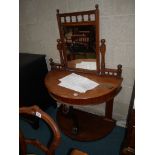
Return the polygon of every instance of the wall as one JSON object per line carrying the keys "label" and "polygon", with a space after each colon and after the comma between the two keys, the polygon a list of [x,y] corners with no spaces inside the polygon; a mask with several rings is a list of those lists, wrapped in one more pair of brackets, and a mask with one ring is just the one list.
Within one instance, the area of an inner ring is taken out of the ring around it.
{"label": "wall", "polygon": [[[100,14],[100,38],[105,38],[107,47],[106,56],[106,67],[116,68],[119,63],[123,65],[123,79],[122,89],[118,96],[115,99],[114,110],[113,117],[117,120],[124,122],[126,118],[131,95],[133,85],[134,81],[134,73],[135,69],[134,58],[135,55],[134,50],[135,45],[134,34],[135,13],[134,12],[134,0],[81,0],[83,1],[75,0],[20,0],[20,20],[19,24],[20,32],[20,52],[47,54],[47,62],[49,66],[48,60],[51,56],[55,61],[55,62],[59,62],[59,54],[56,48],[56,41],[59,37],[56,16],[56,9],[60,9],[60,12],[68,12],[93,9],[95,8],[95,4],[99,4]],[[101,115],[104,113],[104,104],[92,107],[88,106],[81,109],[94,113]]]}

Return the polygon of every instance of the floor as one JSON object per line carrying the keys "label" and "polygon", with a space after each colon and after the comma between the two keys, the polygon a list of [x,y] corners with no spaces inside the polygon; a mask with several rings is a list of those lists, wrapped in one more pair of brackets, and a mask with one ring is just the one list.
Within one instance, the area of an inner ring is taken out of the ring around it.
{"label": "floor", "polygon": [[[116,126],[110,134],[102,139],[90,142],[81,142],[73,140],[61,133],[61,142],[59,146],[56,151],[56,155],[68,155],[69,151],[73,148],[77,148],[83,151],[88,153],[90,155],[119,155],[119,152],[122,141],[124,136],[125,130],[124,128]],[[20,120],[20,128],[22,125],[22,129],[26,137],[34,137],[32,138],[38,137],[43,144],[47,144],[48,140],[49,140],[50,134],[49,130],[46,125],[46,124],[41,121],[38,123],[40,123],[40,127],[38,130],[32,129],[30,125]],[[49,107],[46,111],[56,122],[56,109]],[[33,153],[36,152],[37,154],[38,155],[42,155],[43,153],[34,147],[30,146],[28,146],[27,150],[29,153]]]}

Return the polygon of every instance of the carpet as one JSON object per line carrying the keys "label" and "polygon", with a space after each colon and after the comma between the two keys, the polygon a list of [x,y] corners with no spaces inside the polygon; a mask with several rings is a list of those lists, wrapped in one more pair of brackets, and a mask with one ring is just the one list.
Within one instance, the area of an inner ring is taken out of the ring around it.
{"label": "carpet", "polygon": [[[56,151],[56,155],[68,155],[71,149],[76,148],[88,153],[90,155],[119,155],[119,153],[120,147],[124,137],[125,132],[125,128],[124,128],[117,126],[116,126],[110,134],[103,138],[99,140],[88,142],[81,142],[74,140],[73,140],[66,136],[61,132],[61,142],[59,146]],[[49,130],[44,122],[42,121],[39,122],[40,128],[36,130],[31,128],[31,125],[21,119],[20,120],[20,127],[23,130],[25,137],[38,138],[38,136],[40,140],[43,144],[47,145],[48,140],[50,140],[50,134]],[[45,154],[38,149],[31,145],[30,144],[27,148],[27,152],[30,153],[36,153],[37,155],[41,155]],[[56,122],[56,109],[52,108],[54,107],[49,107],[46,111]]]}

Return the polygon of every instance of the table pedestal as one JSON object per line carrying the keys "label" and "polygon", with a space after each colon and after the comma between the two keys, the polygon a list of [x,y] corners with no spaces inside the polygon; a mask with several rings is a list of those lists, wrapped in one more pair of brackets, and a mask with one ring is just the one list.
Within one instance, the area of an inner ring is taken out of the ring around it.
{"label": "table pedestal", "polygon": [[[62,106],[58,109],[57,116],[57,120],[60,128],[64,134],[68,136],[73,139],[81,141],[90,141],[99,139],[104,137],[110,133],[115,126],[115,120],[111,119],[109,119],[106,117],[96,115],[85,112],[79,110],[73,109],[72,110],[71,114],[64,114]],[[78,124],[78,130],[76,134],[73,129],[73,127],[74,129],[77,122]],[[75,118],[72,117],[72,112],[76,118],[76,122],[75,123]]]}

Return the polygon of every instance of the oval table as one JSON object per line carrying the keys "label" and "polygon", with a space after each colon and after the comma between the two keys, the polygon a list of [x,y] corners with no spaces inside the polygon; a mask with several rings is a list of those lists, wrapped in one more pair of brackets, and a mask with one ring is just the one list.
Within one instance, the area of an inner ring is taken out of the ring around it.
{"label": "oval table", "polygon": [[[86,91],[85,93],[80,93],[57,85],[61,82],[58,80],[72,73],[71,71],[58,70],[54,70],[49,72],[48,73],[45,78],[45,85],[48,90],[48,91],[53,98],[58,102],[62,104],[59,108],[57,112],[57,118],[58,124],[60,128],[65,134],[73,139],[75,139],[81,141],[89,141],[98,139],[103,137],[110,133],[115,126],[116,122],[113,118],[112,120],[113,102],[114,98],[118,93],[121,89],[122,78],[115,77],[111,76],[104,76],[88,73],[75,73],[88,78],[98,83],[99,83],[99,85],[93,89],[91,90]],[[82,106],[89,105],[91,106],[103,103],[105,102],[106,105],[105,110],[105,116],[100,116],[74,109],[73,106],[78,105]]]}

